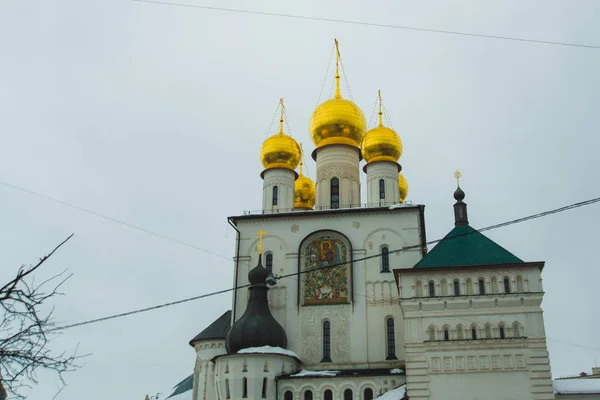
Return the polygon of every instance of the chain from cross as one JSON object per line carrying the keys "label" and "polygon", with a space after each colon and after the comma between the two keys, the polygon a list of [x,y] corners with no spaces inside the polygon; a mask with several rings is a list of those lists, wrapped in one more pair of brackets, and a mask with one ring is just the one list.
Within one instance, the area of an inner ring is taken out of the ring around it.
{"label": "chain from cross", "polygon": [[263,251],[263,236],[269,233],[260,229],[259,232],[254,233],[259,236],[259,240],[258,251],[259,255],[261,255]]}

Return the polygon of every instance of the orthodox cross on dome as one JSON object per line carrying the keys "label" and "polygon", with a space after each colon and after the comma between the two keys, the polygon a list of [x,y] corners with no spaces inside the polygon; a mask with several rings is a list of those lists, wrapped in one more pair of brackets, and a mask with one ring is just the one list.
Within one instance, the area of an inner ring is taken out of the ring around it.
{"label": "orthodox cross on dome", "polygon": [[279,133],[282,134],[283,134],[283,130],[284,114],[285,111],[284,100],[283,98],[280,98],[280,129]]}
{"label": "orthodox cross on dome", "polygon": [[378,113],[379,117],[379,126],[383,126],[382,115],[382,103],[381,92],[382,91],[378,90],[378,95],[379,109]]}
{"label": "orthodox cross on dome", "polygon": [[460,187],[460,183],[459,181],[461,176],[462,176],[460,172],[457,170],[454,174],[455,179],[456,177],[457,182],[457,186]]}
{"label": "orthodox cross on dome", "polygon": [[336,50],[336,76],[335,74],[336,84],[335,94],[334,98],[339,99],[341,98],[340,84],[339,65],[340,58],[339,45],[338,41],[336,38],[334,39]]}
{"label": "orthodox cross on dome", "polygon": [[269,233],[267,232],[266,232],[261,229],[259,232],[254,233],[259,236],[259,239],[258,252],[260,256],[263,252],[263,236]]}
{"label": "orthodox cross on dome", "polygon": [[300,172],[299,175],[302,175],[303,173],[303,158],[304,154],[303,145],[302,143],[299,144],[300,150],[300,155],[299,172]]}

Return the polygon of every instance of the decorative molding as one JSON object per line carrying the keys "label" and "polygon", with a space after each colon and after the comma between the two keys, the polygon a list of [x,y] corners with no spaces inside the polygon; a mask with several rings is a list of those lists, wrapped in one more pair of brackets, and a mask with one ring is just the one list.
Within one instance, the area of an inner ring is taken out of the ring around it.
{"label": "decorative molding", "polygon": [[435,374],[444,373],[454,373],[479,372],[492,370],[501,371],[514,371],[527,369],[527,362],[525,354],[493,354],[489,355],[466,355],[454,356],[432,357],[429,362],[429,373]]}

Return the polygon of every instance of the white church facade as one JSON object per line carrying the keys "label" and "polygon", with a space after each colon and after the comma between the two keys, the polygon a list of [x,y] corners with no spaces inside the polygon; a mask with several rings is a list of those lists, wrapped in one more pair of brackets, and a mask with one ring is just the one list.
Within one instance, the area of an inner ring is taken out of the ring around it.
{"label": "white church facade", "polygon": [[[541,305],[543,294],[541,275],[544,262],[524,262],[469,226],[464,193],[459,187],[455,193],[455,228],[428,253],[425,226],[424,206],[405,203],[408,188],[399,163],[403,145],[397,133],[384,125],[380,100],[379,125],[368,131],[364,114],[354,103],[341,97],[337,66],[339,58],[336,41],[336,90],[333,98],[316,107],[308,127],[316,149],[312,155],[316,163],[316,182],[303,175],[302,152],[297,142],[283,131],[283,102],[279,132],[266,140],[261,151],[263,190],[262,211],[228,218],[237,235],[231,309],[189,342],[197,353],[193,376],[193,400],[257,399],[302,400],[371,400],[383,395],[387,399],[459,400],[470,399],[501,400],[554,399]],[[364,174],[367,198],[360,198]]]}

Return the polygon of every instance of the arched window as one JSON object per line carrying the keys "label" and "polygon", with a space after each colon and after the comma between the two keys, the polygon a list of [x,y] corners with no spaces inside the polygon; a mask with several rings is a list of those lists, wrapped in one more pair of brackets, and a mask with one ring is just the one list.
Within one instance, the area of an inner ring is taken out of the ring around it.
{"label": "arched window", "polygon": [[353,400],[353,393],[351,389],[346,389],[344,392],[344,400]]}
{"label": "arched window", "polygon": [[499,328],[499,335],[500,339],[505,339],[505,329],[503,325],[500,325]]}
{"label": "arched window", "polygon": [[447,341],[450,339],[449,336],[449,330],[446,326],[443,331],[444,333],[444,340]]}
{"label": "arched window", "polygon": [[230,390],[229,381],[227,378],[225,381],[226,397],[226,399],[230,399]]}
{"label": "arched window", "polygon": [[428,293],[429,297],[435,297],[435,285],[433,281],[431,279],[428,283]]}
{"label": "arched window", "polygon": [[396,360],[397,358],[395,352],[395,335],[394,322],[393,318],[388,318],[386,322],[387,330],[387,360]]}
{"label": "arched window", "polygon": [[460,294],[460,284],[459,279],[454,279],[453,283],[454,295],[455,296],[459,296]]}
{"label": "arched window", "polygon": [[472,278],[467,278],[466,281],[466,289],[467,295],[473,295],[473,283],[471,279]]}
{"label": "arched window", "polygon": [[521,275],[518,275],[516,279],[517,291],[519,293],[523,293],[524,291],[523,279]]}
{"label": "arched window", "polygon": [[464,334],[462,325],[458,325],[457,328],[457,339],[459,340],[463,340],[464,338]]}
{"label": "arched window", "polygon": [[513,335],[516,339],[517,338],[521,337],[521,332],[520,325],[518,322],[514,322],[513,325]]}
{"label": "arched window", "polygon": [[339,207],[339,179],[337,178],[332,178],[330,182],[330,207],[333,209],[338,209]]}
{"label": "arched window", "polygon": [[289,390],[285,392],[284,396],[284,400],[295,400],[293,399],[294,395],[293,397],[293,392]]}
{"label": "arched window", "polygon": [[448,294],[448,285],[446,279],[442,279],[441,282],[440,287],[441,285],[441,296],[447,296]]}
{"label": "arched window", "polygon": [[379,196],[380,200],[384,200],[385,198],[385,183],[384,179],[380,179],[379,182]]}
{"label": "arched window", "polygon": [[331,343],[330,326],[330,322],[328,321],[324,321],[323,324],[323,358],[321,362],[331,362]]}
{"label": "arched window", "polygon": [[278,186],[274,186],[273,188],[272,205],[278,205]]}
{"label": "arched window", "polygon": [[423,286],[421,280],[417,280],[415,284],[415,296],[418,297],[423,297]]}
{"label": "arched window", "polygon": [[331,390],[327,389],[324,393],[324,400],[333,400],[333,392]]}
{"label": "arched window", "polygon": [[370,388],[365,388],[364,391],[363,400],[373,400],[374,396],[373,390]]}
{"label": "arched window", "polygon": [[492,338],[491,327],[489,324],[486,324],[485,329],[485,333],[486,339],[490,339]]}
{"label": "arched window", "polygon": [[313,400],[313,392],[311,390],[307,390],[306,392],[305,390],[304,396],[304,400]]}
{"label": "arched window", "polygon": [[266,256],[266,269],[268,273],[272,273],[273,261],[273,254],[271,253],[267,253]]}
{"label": "arched window", "polygon": [[435,327],[431,326],[429,329],[429,339],[430,341],[434,341],[436,340],[436,336]]}
{"label": "arched window", "polygon": [[510,289],[510,281],[508,277],[504,277],[503,281],[504,289],[504,293],[508,293],[507,294],[511,292]]}
{"label": "arched window", "polygon": [[247,398],[247,378],[244,377],[242,383],[242,398]]}
{"label": "arched window", "polygon": [[478,282],[479,289],[479,293],[480,295],[484,295],[485,293],[485,282],[483,278],[480,278]]}
{"label": "arched window", "polygon": [[381,252],[381,272],[390,272],[389,261],[389,251],[388,247],[382,247]]}
{"label": "arched window", "polygon": [[472,326],[471,329],[471,337],[473,340],[477,339],[477,328],[474,326]]}

